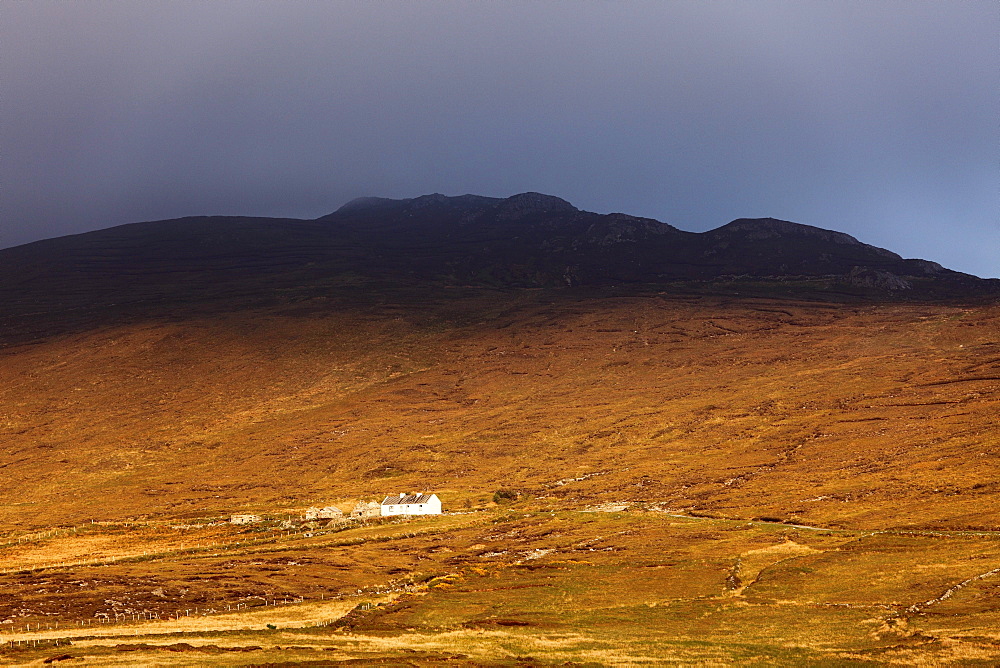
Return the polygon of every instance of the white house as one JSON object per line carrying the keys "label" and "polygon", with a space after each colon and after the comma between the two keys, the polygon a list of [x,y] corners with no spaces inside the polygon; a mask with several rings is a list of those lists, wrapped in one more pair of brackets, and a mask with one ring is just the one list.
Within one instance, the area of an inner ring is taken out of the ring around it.
{"label": "white house", "polygon": [[442,504],[436,494],[407,494],[401,493],[397,496],[388,496],[381,502],[381,516],[405,515],[419,515],[442,514]]}

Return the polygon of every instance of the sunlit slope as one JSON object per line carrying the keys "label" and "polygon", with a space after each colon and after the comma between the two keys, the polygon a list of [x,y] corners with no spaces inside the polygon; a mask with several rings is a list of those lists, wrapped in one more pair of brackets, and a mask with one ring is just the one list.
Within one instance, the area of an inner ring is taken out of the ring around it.
{"label": "sunlit slope", "polygon": [[333,307],[321,299],[290,306],[201,317],[180,315],[81,333],[0,351],[0,521],[26,526],[143,515],[174,516],[256,509],[425,489],[441,492],[447,506],[506,487],[572,508],[603,501],[654,501],[679,511],[862,528],[897,526],[1000,527],[996,416],[1000,413],[1000,307],[817,304],[770,300],[616,295],[559,291],[496,292],[469,289],[423,301]]}

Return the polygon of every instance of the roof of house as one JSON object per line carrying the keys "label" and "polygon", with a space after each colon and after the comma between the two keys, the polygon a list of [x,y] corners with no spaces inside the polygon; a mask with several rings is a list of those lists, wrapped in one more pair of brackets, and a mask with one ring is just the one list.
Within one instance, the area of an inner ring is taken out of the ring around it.
{"label": "roof of house", "polygon": [[423,504],[430,502],[431,498],[435,495],[431,494],[421,493],[419,494],[411,494],[391,496],[386,496],[381,505]]}

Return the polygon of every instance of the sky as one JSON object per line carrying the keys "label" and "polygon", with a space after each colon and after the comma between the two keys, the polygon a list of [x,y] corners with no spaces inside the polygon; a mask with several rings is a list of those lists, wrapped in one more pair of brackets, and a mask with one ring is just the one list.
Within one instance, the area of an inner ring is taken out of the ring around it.
{"label": "sky", "polygon": [[6,0],[0,7],[0,247],[137,221],[212,214],[318,218],[356,196],[411,197],[434,192],[502,197],[530,190],[557,195],[586,210],[649,216],[691,231],[705,231],[741,217],[773,217],[846,232],[863,241],[984,277],[1000,277],[1000,4],[992,0],[705,0],[529,2],[375,1]]}

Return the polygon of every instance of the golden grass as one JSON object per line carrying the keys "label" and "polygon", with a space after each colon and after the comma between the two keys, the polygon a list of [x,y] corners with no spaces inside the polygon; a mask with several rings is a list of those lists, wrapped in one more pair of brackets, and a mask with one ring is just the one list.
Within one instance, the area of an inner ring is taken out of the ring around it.
{"label": "golden grass", "polygon": [[[71,638],[72,651],[97,665],[149,664],[228,665],[303,658],[321,650],[329,660],[404,658],[414,651],[425,653],[431,663],[451,654],[463,654],[468,661],[504,664],[525,655],[552,662],[574,661],[618,665],[665,662],[790,665],[925,658],[945,662],[964,657],[1000,657],[997,643],[986,639],[995,626],[1000,607],[970,585],[945,602],[954,609],[911,613],[909,607],[941,593],[1000,558],[998,535],[961,532],[821,532],[772,523],[672,517],[660,512],[554,512],[499,509],[485,513],[426,519],[355,530],[369,539],[333,545],[285,538],[273,546],[280,561],[265,561],[249,547],[220,561],[177,554],[158,562],[157,571],[200,588],[202,598],[254,577],[254,570],[272,564],[305,564],[323,558],[311,571],[292,566],[278,577],[303,587],[335,564],[373,564],[383,582],[403,566],[416,588],[379,595],[355,594],[345,598],[158,621],[4,635],[0,640]],[[149,562],[105,567],[107,583],[95,582],[91,597],[113,596],[115,579],[140,570]],[[194,654],[198,647],[261,648],[245,655]],[[181,657],[157,648],[180,642],[195,646]],[[5,649],[12,656],[40,656],[49,649]],[[33,586],[53,586],[53,574],[37,574]],[[379,601],[383,604],[343,616],[363,601]],[[122,643],[149,646],[125,652],[114,648]],[[317,623],[343,617],[340,626],[313,627]],[[144,532],[150,529],[135,526],[133,537],[140,543]],[[951,625],[940,625],[942,611],[954,619]],[[74,578],[89,577],[83,569],[72,569]],[[974,581],[980,589],[992,584],[986,579]],[[731,578],[735,572],[743,583],[735,588]],[[348,577],[366,578],[360,569]],[[193,582],[182,574],[198,573]]]}
{"label": "golden grass", "polygon": [[[266,647],[238,659],[250,663],[286,659],[401,657],[406,646],[427,653],[429,666],[449,651],[500,664],[522,657],[625,665],[673,661],[700,665],[1000,661],[999,577],[974,578],[1000,566],[1000,488],[995,479],[1000,378],[1000,308],[921,305],[829,305],[774,301],[622,296],[571,298],[538,291],[510,297],[487,293],[420,305],[385,304],[343,312],[290,314],[273,309],[202,320],[146,323],[87,332],[0,352],[0,467],[16,473],[0,491],[0,571],[44,569],[0,575],[0,621],[68,623],[111,612],[213,609],[260,599],[305,598],[302,605],[146,625],[147,639]],[[335,533],[275,538],[274,528],[204,527],[204,520],[246,510],[283,518],[304,508],[421,489],[437,490],[447,509],[478,512],[360,527]],[[209,665],[235,661],[234,656],[111,649],[136,634],[128,625],[79,646],[96,665]],[[396,597],[391,604],[346,617],[344,630],[307,628],[309,622],[378,596]],[[34,530],[75,525],[81,530],[16,543]],[[497,509],[490,500],[500,487],[520,494]],[[276,630],[259,629],[263,618],[286,613]],[[576,512],[601,504],[630,508],[624,512]],[[281,643],[337,650],[273,651]],[[88,523],[131,518],[131,526]],[[920,609],[967,580],[953,595]]]}
{"label": "golden grass", "polygon": [[[612,501],[662,501],[670,507],[742,517],[771,516],[811,523],[876,528],[887,526],[996,527],[989,450],[997,444],[998,311],[994,308],[961,309],[942,306],[837,306],[778,302],[625,298],[547,303],[541,293],[493,316],[487,299],[446,303],[421,315],[399,306],[391,320],[376,312],[297,318],[264,313],[100,331],[4,352],[0,365],[0,400],[6,412],[4,464],[16,463],[19,474],[0,494],[0,519],[24,527],[107,518],[198,515],[304,506],[427,486],[445,492],[452,507],[485,502],[501,483],[571,505]],[[463,318],[486,317],[473,328],[448,319],[464,308]]]}

